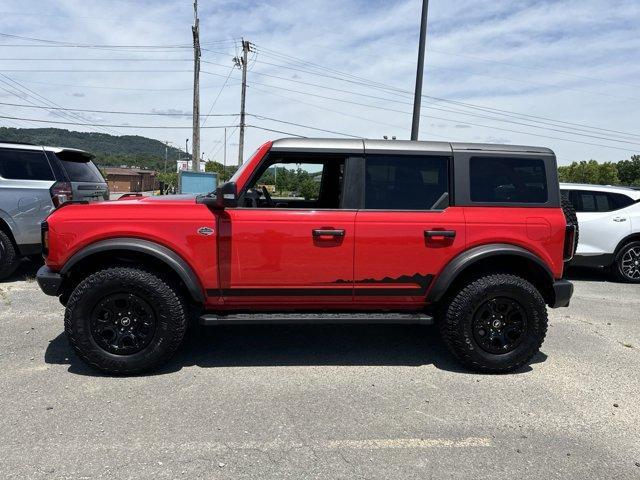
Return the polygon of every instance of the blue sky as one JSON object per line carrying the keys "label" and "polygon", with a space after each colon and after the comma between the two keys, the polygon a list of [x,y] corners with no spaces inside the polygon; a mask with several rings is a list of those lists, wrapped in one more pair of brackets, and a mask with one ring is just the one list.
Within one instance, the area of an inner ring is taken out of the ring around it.
{"label": "blue sky", "polygon": [[[421,139],[513,143],[553,147],[561,163],[592,158],[615,161],[640,152],[640,1],[446,1],[431,0]],[[420,0],[390,2],[354,0],[332,1],[201,1],[201,35],[203,44],[202,113],[235,114],[239,110],[240,72],[232,67],[241,36],[257,45],[250,57],[247,105],[250,125],[306,136],[336,136],[282,122],[297,123],[346,134],[378,138],[385,135],[407,138],[410,132],[411,92],[414,86]],[[191,49],[179,47],[191,43],[192,2],[188,1],[84,0],[4,0],[0,8],[0,33],[78,44],[172,46],[165,48],[110,49],[37,46],[38,42],[0,36],[0,96],[0,103],[44,104],[43,97],[63,107],[96,110],[190,113],[191,107]],[[164,117],[83,113],[79,117],[63,118],[46,110],[0,105],[0,115],[52,121],[177,127],[190,125],[189,117]],[[120,134],[141,134],[183,146],[190,129],[110,128],[106,130]],[[222,161],[222,129],[203,129],[202,149],[206,157]],[[265,140],[285,135],[249,127],[247,134],[247,154]],[[227,162],[233,163],[237,155],[237,131],[231,127]],[[237,124],[237,117],[213,117],[206,120],[207,127]],[[45,124],[0,118],[2,126],[41,126]],[[82,126],[69,126],[77,130],[92,130]],[[11,80],[21,83],[20,93]]]}

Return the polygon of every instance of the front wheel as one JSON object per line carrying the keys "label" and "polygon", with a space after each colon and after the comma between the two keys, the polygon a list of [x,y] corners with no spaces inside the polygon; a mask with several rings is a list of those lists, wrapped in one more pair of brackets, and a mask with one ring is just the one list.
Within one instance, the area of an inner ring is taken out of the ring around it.
{"label": "front wheel", "polygon": [[73,291],[68,301],[65,316],[65,329],[71,345],[81,359],[91,366],[107,373],[116,374],[137,374],[157,368],[168,360],[182,342],[187,324],[187,314],[183,299],[173,287],[162,278],[154,273],[137,268],[125,267],[116,267],[102,270],[87,276]]}
{"label": "front wheel", "polygon": [[545,302],[536,288],[525,279],[510,274],[494,274],[477,279],[462,287],[452,298],[440,320],[440,326],[443,339],[456,358],[466,367],[483,372],[495,373],[511,371],[525,365],[539,350],[546,334],[548,320]]}
{"label": "front wheel", "polygon": [[615,274],[618,279],[624,282],[631,283],[640,283],[640,241],[636,241],[628,244],[623,247],[618,254],[614,263],[613,268]]}

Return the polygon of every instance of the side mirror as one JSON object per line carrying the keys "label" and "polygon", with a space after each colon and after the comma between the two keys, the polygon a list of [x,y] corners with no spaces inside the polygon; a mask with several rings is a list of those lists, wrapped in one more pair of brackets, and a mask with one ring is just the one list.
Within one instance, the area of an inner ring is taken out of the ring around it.
{"label": "side mirror", "polygon": [[238,203],[237,198],[237,188],[235,182],[226,182],[218,187],[212,196],[201,196],[197,197],[196,202],[199,204],[203,204],[210,208],[218,210],[222,210],[227,207],[231,208],[236,207]]}

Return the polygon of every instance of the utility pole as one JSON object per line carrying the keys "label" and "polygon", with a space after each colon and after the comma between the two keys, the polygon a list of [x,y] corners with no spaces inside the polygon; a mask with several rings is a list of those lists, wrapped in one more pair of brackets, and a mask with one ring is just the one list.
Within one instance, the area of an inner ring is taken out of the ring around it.
{"label": "utility pole", "polygon": [[193,162],[192,166],[194,171],[199,172],[200,156],[200,123],[199,119],[200,115],[199,83],[200,69],[200,60],[201,54],[199,34],[198,0],[194,0],[194,24],[192,27],[194,55],[194,74],[193,97],[193,129],[192,138]]}
{"label": "utility pole", "polygon": [[422,95],[424,64],[426,42],[428,9],[428,0],[423,0],[421,23],[419,43],[418,59],[416,79],[413,113],[413,118],[411,134],[411,140],[418,140],[419,130],[420,115]]}
{"label": "utility pole", "polygon": [[227,152],[227,129],[225,126],[224,131],[224,137],[223,158],[223,171],[224,179],[226,179],[226,172]]}
{"label": "utility pole", "polygon": [[248,57],[248,53],[251,49],[251,43],[242,39],[242,49],[243,53],[241,58],[235,57],[234,59],[235,65],[242,69],[242,80],[241,103],[239,135],[239,143],[238,166],[242,165],[243,161],[244,140],[245,126],[245,115],[246,93],[247,61]]}

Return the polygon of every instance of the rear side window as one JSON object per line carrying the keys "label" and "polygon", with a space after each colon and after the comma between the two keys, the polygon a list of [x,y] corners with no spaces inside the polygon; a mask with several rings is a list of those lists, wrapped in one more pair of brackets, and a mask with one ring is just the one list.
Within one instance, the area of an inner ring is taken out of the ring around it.
{"label": "rear side window", "polygon": [[448,174],[449,157],[436,157],[400,156],[370,156],[366,158],[365,177],[365,209],[407,210],[430,210],[437,207],[441,209],[442,201],[448,192],[449,181]]}
{"label": "rear side window", "polygon": [[625,195],[616,193],[592,191],[575,190],[570,192],[569,197],[574,207],[577,212],[608,212],[617,210],[628,207],[634,203],[633,199]]}
{"label": "rear side window", "polygon": [[54,176],[48,161],[43,152],[24,150],[0,150],[0,176],[6,179],[29,180],[54,180]]}
{"label": "rear side window", "polygon": [[540,159],[475,157],[470,159],[470,193],[472,202],[487,203],[546,203],[548,199],[547,179],[544,161]]}

